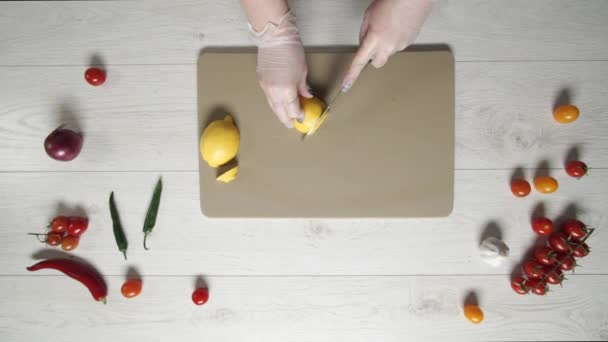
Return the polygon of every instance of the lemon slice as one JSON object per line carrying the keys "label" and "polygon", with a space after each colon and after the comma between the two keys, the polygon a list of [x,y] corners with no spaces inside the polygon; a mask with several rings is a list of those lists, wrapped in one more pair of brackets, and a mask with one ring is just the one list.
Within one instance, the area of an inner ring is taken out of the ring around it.
{"label": "lemon slice", "polygon": [[222,173],[216,177],[216,180],[221,182],[228,183],[236,179],[239,167],[238,168],[238,165],[233,167]]}

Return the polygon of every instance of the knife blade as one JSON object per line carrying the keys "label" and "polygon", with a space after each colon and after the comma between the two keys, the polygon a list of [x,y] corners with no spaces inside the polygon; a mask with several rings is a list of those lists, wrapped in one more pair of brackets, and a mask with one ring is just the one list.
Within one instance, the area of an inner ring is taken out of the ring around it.
{"label": "knife blade", "polygon": [[332,98],[325,109],[322,113],[312,125],[310,130],[305,134],[303,134],[302,139],[303,140],[304,140],[309,136],[315,133],[316,131],[319,127],[325,120],[329,113],[331,108],[335,102],[340,96],[343,92],[344,93],[342,89],[340,88],[337,92]]}

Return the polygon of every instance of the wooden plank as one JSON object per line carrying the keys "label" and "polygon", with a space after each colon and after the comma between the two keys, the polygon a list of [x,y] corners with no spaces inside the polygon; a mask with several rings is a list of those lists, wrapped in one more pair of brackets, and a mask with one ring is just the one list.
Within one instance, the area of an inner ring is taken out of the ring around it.
{"label": "wooden plank", "polygon": [[[246,20],[237,2],[224,2],[195,0],[165,1],[152,0],[144,2],[128,1],[121,2],[85,1],[0,2],[0,65],[77,65],[88,64],[92,54],[99,53],[110,64],[143,64],[194,63],[199,50],[206,46],[233,46],[252,45],[247,37]],[[588,60],[608,59],[608,26],[605,19],[608,15],[608,4],[601,0],[539,0],[535,1],[517,0],[506,1],[444,0],[437,2],[417,42],[424,44],[449,44],[454,50],[457,60]],[[357,45],[361,19],[367,2],[346,0],[332,1],[296,1],[293,5],[305,44],[312,46]]]}
{"label": "wooden plank", "polygon": [[[114,173],[94,172],[72,173],[3,173],[0,179],[0,210],[3,220],[0,238],[0,275],[24,274],[32,255],[45,248],[26,232],[41,232],[53,215],[85,212],[90,219],[90,227],[74,254],[92,261],[106,274],[119,276],[127,265],[138,265],[150,275],[195,274],[203,267],[207,275],[316,275],[509,274],[536,239],[529,225],[530,215],[541,202],[549,218],[575,214],[590,226],[601,228],[589,242],[593,250],[590,256],[581,261],[583,267],[577,271],[583,274],[608,274],[608,241],[602,237],[606,219],[605,210],[608,197],[608,170],[593,170],[592,175],[578,181],[560,172],[555,174],[561,185],[557,193],[550,195],[532,194],[526,199],[515,198],[508,189],[510,171],[496,170],[480,171],[456,171],[455,206],[452,216],[442,219],[364,220],[212,220],[202,217],[198,203],[198,172],[166,172],[162,174],[164,189],[155,231],[148,239],[149,251],[143,250],[143,219],[159,173]],[[485,230],[498,229],[511,250],[511,256],[503,266],[494,269],[480,261],[477,246]],[[109,191],[115,191],[116,201],[130,246],[127,264],[116,247],[112,232],[108,205]]]}
{"label": "wooden plank", "polygon": [[[84,67],[17,67],[0,68],[0,100],[1,104],[0,151],[0,171],[72,171],[197,170],[198,127],[196,105],[196,70],[194,65],[156,66],[110,66],[108,70],[109,78],[107,84],[98,88],[89,86],[83,79]],[[608,168],[608,121],[604,119],[604,109],[608,107],[608,62],[500,63],[474,63],[457,63],[456,74],[456,169],[497,168],[511,169],[518,165],[534,169],[541,160],[547,160],[550,167],[560,167],[565,157],[573,147],[578,147],[578,154],[593,168]],[[82,154],[71,163],[58,163],[46,157],[42,145],[44,137],[61,123],[82,126],[86,136]],[[564,88],[572,101],[580,106],[583,115],[578,121],[567,126],[554,123],[551,114],[552,103]]]}
{"label": "wooden plank", "polygon": [[[567,280],[564,286],[544,297],[518,295],[512,292],[507,276],[369,277],[213,277],[209,278],[211,298],[205,306],[197,307],[191,303],[190,297],[195,281],[195,276],[171,277],[146,277],[144,272],[144,289],[139,297],[132,299],[121,298],[118,290],[125,277],[119,276],[107,278],[110,291],[107,305],[94,302],[84,287],[65,276],[0,277],[1,333],[4,341],[45,340],[50,334],[61,335],[61,341],[97,340],[101,341],[166,340],[179,336],[181,341],[244,341],[362,341],[445,340],[471,341],[516,340],[604,340],[608,338],[606,306],[608,302],[608,276],[575,276]],[[485,321],[478,325],[470,324],[462,315],[462,305],[469,290],[476,291],[485,316]]]}

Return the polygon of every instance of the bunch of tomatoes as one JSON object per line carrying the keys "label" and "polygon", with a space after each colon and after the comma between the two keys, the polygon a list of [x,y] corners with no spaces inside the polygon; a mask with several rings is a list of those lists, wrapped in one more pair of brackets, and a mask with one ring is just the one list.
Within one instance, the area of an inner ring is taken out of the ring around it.
{"label": "bunch of tomatoes", "polygon": [[[558,190],[559,185],[557,180],[550,176],[539,176],[534,179],[533,183],[536,190],[541,193],[552,193]],[[565,171],[570,176],[579,179],[587,174],[588,168],[586,164],[582,161],[574,160],[575,161],[570,161],[565,164]],[[510,186],[513,194],[518,197],[525,197],[529,195],[531,191],[531,185],[527,180],[519,178],[511,181]]]}
{"label": "bunch of tomatoes", "polygon": [[548,284],[561,284],[564,279],[564,272],[573,270],[576,265],[576,259],[585,257],[591,252],[585,241],[592,233],[594,229],[588,227],[581,221],[574,219],[568,219],[562,225],[562,231],[555,231],[552,221],[545,217],[535,217],[532,221],[532,228],[539,236],[548,237],[546,246],[539,246],[534,249],[533,258],[526,260],[522,266],[523,276],[515,276],[511,278],[511,287],[517,294],[527,294],[531,292],[538,295],[544,295],[548,290]]}
{"label": "bunch of tomatoes", "polygon": [[29,234],[36,236],[43,242],[50,246],[57,246],[61,245],[61,248],[66,251],[71,251],[77,248],[81,235],[87,231],[89,222],[87,217],[74,216],[70,217],[62,216],[56,216],[51,222],[48,227],[48,232],[43,234],[31,233]]}

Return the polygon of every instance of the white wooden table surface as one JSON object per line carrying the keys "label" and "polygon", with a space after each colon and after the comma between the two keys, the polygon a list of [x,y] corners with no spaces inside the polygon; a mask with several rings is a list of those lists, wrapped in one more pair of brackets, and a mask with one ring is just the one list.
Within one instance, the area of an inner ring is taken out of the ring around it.
{"label": "white wooden table surface", "polygon": [[[504,340],[608,340],[608,242],[604,233],[608,196],[608,2],[600,0],[437,1],[418,43],[450,44],[456,59],[456,181],[454,213],[445,219],[370,220],[206,220],[199,211],[197,167],[196,58],[204,46],[249,46],[244,17],[236,1],[175,0],[171,1],[84,1],[0,2],[0,270],[0,341],[169,341],[337,341]],[[593,250],[576,273],[546,297],[515,295],[509,287],[509,274],[535,239],[527,223],[532,211],[541,204],[550,218],[573,213],[599,229],[589,242]],[[75,255],[88,259],[104,273],[110,287],[107,306],[93,301],[83,286],[55,272],[26,273],[25,268],[42,248],[25,232],[41,231],[57,211],[84,210],[92,222]],[[305,44],[312,46],[355,45],[362,13],[368,1],[336,0],[292,1]],[[83,153],[72,163],[58,163],[48,158],[41,147],[44,137],[61,122],[80,126],[86,135]],[[543,160],[562,185],[557,194],[516,199],[509,193],[508,182],[514,169],[521,166],[529,179]],[[493,269],[480,261],[477,246],[483,231],[490,226],[499,227],[512,253],[505,265]],[[162,175],[166,184],[156,229],[146,253],[140,245],[141,223],[157,176]],[[111,190],[115,192],[131,246],[127,263],[116,249],[106,202]],[[553,123],[550,112],[557,95],[566,93],[583,113],[577,122],[566,126]],[[94,88],[84,82],[82,74],[95,54],[106,64],[110,78],[104,87]],[[144,278],[144,292],[131,301],[120,297],[120,286],[129,267],[136,267]],[[594,169],[580,182],[567,177],[560,168],[565,157],[574,151]],[[487,318],[481,325],[471,325],[461,314],[467,292],[476,291]],[[204,276],[211,287],[209,304],[195,308],[189,298],[197,276]]]}

